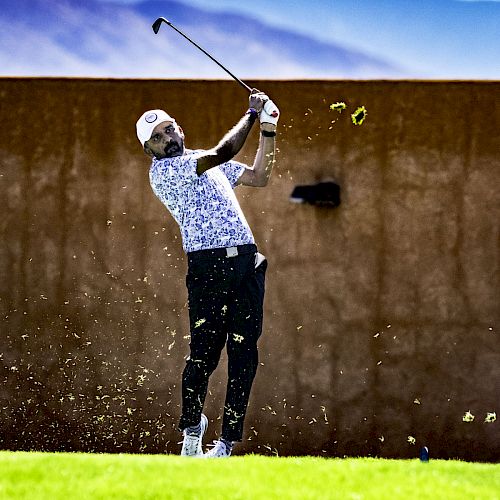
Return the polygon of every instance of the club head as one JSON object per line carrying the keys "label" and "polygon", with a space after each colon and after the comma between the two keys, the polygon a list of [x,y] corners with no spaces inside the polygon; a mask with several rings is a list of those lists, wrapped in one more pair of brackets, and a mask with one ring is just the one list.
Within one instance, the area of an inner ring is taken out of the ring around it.
{"label": "club head", "polygon": [[157,34],[160,28],[162,22],[164,22],[168,24],[170,24],[168,20],[162,17],[160,17],[153,23],[152,28],[155,34]]}

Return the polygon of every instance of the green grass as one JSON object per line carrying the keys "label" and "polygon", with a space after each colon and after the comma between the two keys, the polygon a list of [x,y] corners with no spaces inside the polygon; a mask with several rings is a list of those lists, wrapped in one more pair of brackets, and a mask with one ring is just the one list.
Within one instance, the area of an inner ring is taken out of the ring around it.
{"label": "green grass", "polygon": [[331,459],[308,457],[281,458],[252,455],[219,460],[192,459],[169,455],[121,455],[21,452],[0,452],[0,499],[48,499],[52,500],[119,499],[281,499],[434,499],[500,499],[500,465],[434,460],[422,464],[417,460],[351,459]]}

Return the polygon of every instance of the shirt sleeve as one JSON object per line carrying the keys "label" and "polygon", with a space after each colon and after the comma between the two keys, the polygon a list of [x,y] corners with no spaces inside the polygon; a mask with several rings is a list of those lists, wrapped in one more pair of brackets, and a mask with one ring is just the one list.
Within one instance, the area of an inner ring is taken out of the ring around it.
{"label": "shirt sleeve", "polygon": [[247,167],[245,164],[232,160],[222,164],[218,167],[224,174],[229,181],[232,187],[235,187],[238,180],[241,176]]}

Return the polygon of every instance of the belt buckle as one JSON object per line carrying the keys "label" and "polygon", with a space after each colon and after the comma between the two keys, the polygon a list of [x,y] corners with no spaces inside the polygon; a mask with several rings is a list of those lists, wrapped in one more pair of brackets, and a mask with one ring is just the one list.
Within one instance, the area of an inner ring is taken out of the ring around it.
{"label": "belt buckle", "polygon": [[226,256],[229,257],[233,257],[238,256],[238,248],[236,247],[227,247],[226,250]]}

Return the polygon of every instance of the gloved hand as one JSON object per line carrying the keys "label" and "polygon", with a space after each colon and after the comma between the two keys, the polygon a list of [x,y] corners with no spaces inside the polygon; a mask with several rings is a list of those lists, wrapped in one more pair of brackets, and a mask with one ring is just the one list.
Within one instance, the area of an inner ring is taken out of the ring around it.
{"label": "gloved hand", "polygon": [[249,98],[249,107],[254,109],[260,114],[263,108],[265,102],[269,100],[269,98],[265,93],[261,92],[257,89],[253,88]]}
{"label": "gloved hand", "polygon": [[265,123],[269,123],[276,126],[279,120],[280,112],[278,108],[275,103],[271,100],[267,100],[264,105],[261,113],[260,114],[260,122],[261,124]]}

